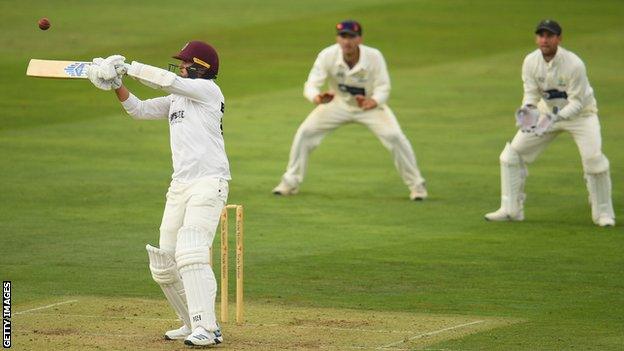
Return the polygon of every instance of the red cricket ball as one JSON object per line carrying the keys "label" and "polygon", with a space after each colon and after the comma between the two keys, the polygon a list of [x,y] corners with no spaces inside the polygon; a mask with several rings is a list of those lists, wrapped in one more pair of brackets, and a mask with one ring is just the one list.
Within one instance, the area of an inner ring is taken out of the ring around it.
{"label": "red cricket ball", "polygon": [[42,18],[38,21],[38,25],[41,30],[45,30],[49,29],[51,25],[50,21],[46,18]]}

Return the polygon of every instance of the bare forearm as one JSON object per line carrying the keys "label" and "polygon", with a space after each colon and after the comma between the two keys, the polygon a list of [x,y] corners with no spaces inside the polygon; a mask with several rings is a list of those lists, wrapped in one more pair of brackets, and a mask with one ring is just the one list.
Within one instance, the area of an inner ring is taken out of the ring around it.
{"label": "bare forearm", "polygon": [[116,95],[120,102],[122,102],[126,101],[129,97],[130,94],[128,90],[125,86],[122,85],[120,88],[116,89],[115,90]]}

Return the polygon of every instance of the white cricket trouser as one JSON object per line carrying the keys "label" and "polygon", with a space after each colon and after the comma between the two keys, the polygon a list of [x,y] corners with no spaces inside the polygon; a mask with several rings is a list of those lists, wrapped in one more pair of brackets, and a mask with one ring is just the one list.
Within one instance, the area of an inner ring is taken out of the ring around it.
{"label": "white cricket trouser", "polygon": [[214,331],[218,329],[215,313],[215,303],[217,288],[217,282],[211,265],[209,252],[211,248],[222,210],[226,204],[228,192],[228,181],[217,178],[202,178],[190,183],[181,183],[173,180],[167,193],[167,199],[160,229],[160,247],[175,257],[179,274],[183,283],[188,307],[189,318],[192,328],[203,327],[207,330]]}
{"label": "white cricket trouser", "polygon": [[539,155],[560,133],[565,131],[571,134],[579,150],[585,171],[589,171],[586,168],[587,160],[602,155],[601,144],[600,124],[597,116],[594,115],[586,117],[580,117],[570,120],[564,120],[556,122],[553,126],[552,131],[541,136],[536,136],[532,133],[525,133],[518,131],[512,141],[511,146],[522,158],[525,163],[532,163]]}
{"label": "white cricket trouser", "polygon": [[160,248],[175,256],[175,252],[178,230],[184,226],[192,226],[205,229],[208,236],[208,242],[212,244],[219,221],[222,209],[226,204],[228,193],[228,182],[222,179],[214,178],[202,178],[190,183],[183,183],[172,180],[166,196],[166,202],[160,230],[160,237],[159,244]]}
{"label": "white cricket trouser", "polygon": [[342,125],[349,123],[361,123],[368,127],[379,139],[386,148],[392,153],[395,165],[406,185],[411,188],[421,184],[425,181],[418,169],[414,152],[410,143],[404,134],[394,114],[386,104],[368,111],[356,110],[344,106],[340,101],[333,101],[327,104],[318,105],[308,116],[297,131],[291,149],[287,170],[281,179],[291,187],[298,187],[304,178],[309,155],[320,143],[326,134]]}

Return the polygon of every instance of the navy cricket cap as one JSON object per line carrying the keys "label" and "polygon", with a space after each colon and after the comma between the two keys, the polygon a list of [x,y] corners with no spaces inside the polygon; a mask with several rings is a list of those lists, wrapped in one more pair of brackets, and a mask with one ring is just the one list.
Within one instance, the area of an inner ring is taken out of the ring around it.
{"label": "navy cricket cap", "polygon": [[539,22],[536,28],[535,33],[538,34],[543,31],[545,30],[559,36],[562,32],[562,28],[561,27],[556,21],[548,19],[546,19]]}
{"label": "navy cricket cap", "polygon": [[362,28],[360,24],[356,21],[352,20],[346,20],[341,22],[336,25],[337,35],[346,34],[348,34],[356,36],[361,36],[362,34]]}

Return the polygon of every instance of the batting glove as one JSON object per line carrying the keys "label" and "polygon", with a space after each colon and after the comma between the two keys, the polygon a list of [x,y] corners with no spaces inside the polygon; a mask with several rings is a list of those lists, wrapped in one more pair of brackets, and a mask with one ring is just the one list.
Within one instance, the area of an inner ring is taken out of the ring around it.
{"label": "batting glove", "polygon": [[106,80],[110,80],[118,76],[117,67],[123,67],[125,62],[125,57],[118,55],[112,55],[103,60],[99,65],[101,70],[100,73],[100,78]]}
{"label": "batting glove", "polygon": [[100,65],[104,59],[100,58],[94,58],[92,64],[88,65],[86,69],[86,73],[89,80],[99,89],[107,91],[111,89],[112,82],[106,80],[102,78],[101,69]]}
{"label": "batting glove", "polygon": [[114,90],[119,89],[122,85],[122,77],[120,76],[118,76],[114,78],[110,81],[111,83],[111,88]]}

